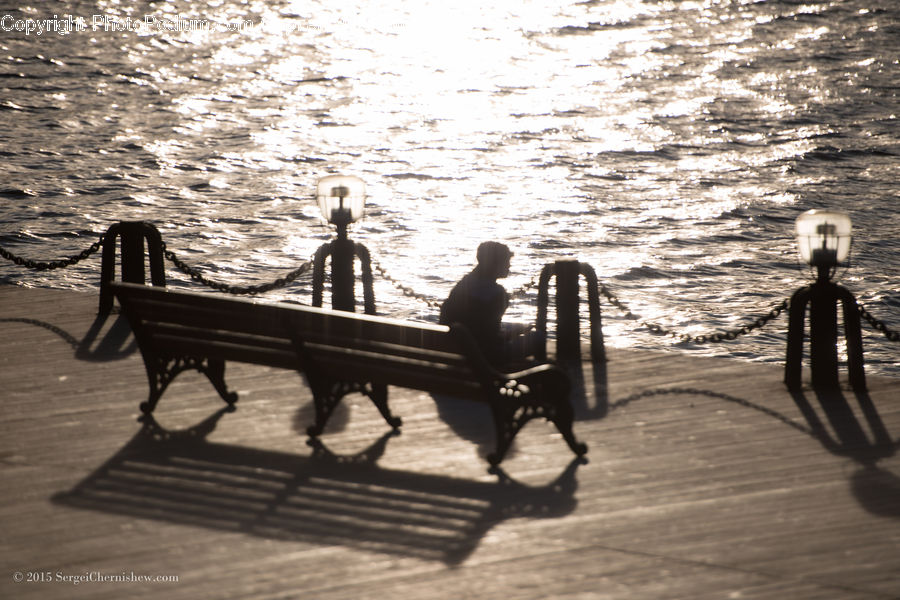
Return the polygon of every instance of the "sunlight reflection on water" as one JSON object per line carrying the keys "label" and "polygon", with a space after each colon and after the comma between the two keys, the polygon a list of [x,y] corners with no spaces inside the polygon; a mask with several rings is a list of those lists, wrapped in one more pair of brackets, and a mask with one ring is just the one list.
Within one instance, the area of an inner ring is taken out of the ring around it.
{"label": "sunlight reflection on water", "polygon": [[[544,264],[570,255],[590,263],[633,309],[649,320],[700,331],[767,310],[807,279],[798,267],[791,221],[806,208],[830,206],[851,210],[868,261],[854,265],[854,287],[863,299],[898,305],[897,226],[874,221],[870,211],[896,202],[897,102],[888,73],[896,71],[898,9],[887,3],[875,8],[859,0],[806,5],[731,1],[660,3],[621,0],[491,6],[475,2],[366,3],[222,2],[210,7],[180,0],[151,8],[171,18],[254,24],[239,31],[107,32],[6,40],[7,66],[29,77],[4,91],[16,107],[2,111],[10,118],[9,194],[1,211],[5,245],[27,245],[29,256],[64,255],[118,220],[147,219],[159,224],[170,246],[225,282],[247,285],[283,275],[330,237],[311,198],[316,178],[337,172],[361,176],[368,186],[368,217],[352,231],[392,276],[431,298],[440,299],[472,264],[476,245],[486,239],[502,239],[516,252],[507,288],[518,289],[534,279]],[[384,312],[431,319],[431,310],[381,281],[375,290]],[[611,345],[666,345],[615,315],[603,321]],[[72,268],[62,283],[54,275],[28,277],[39,285],[95,287],[96,267]],[[780,342],[748,340],[755,358],[780,360]],[[114,18],[142,18],[138,8],[102,1],[99,10]],[[533,319],[533,296],[511,308],[511,319]],[[875,355],[900,372],[895,355]],[[76,232],[76,239],[53,237],[59,229]],[[297,296],[293,290],[269,296],[275,299]]]}

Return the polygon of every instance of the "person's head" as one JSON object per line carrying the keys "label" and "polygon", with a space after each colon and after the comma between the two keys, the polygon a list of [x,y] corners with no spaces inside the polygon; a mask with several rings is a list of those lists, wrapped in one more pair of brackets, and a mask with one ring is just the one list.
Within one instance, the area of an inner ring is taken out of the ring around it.
{"label": "person's head", "polygon": [[509,275],[510,261],[513,254],[506,245],[498,242],[488,241],[480,244],[477,250],[478,269],[487,275],[496,278],[502,278]]}

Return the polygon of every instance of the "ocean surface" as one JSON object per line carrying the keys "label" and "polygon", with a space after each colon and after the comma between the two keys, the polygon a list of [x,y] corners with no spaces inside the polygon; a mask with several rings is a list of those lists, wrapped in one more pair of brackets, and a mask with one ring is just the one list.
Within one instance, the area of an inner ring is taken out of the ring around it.
{"label": "ocean surface", "polygon": [[[474,263],[475,248],[483,240],[502,240],[516,252],[506,288],[516,293],[508,317],[522,322],[535,319],[536,278],[544,264],[572,256],[593,266],[602,282],[644,320],[694,336],[739,326],[772,309],[814,276],[799,260],[793,228],[796,216],[811,208],[845,209],[854,221],[852,264],[837,276],[878,319],[900,331],[900,4],[894,0],[752,1],[525,0],[492,4],[467,0],[399,2],[251,0],[136,2],[0,2],[0,247],[28,259],[48,261],[80,253],[117,221],[146,220],[157,224],[169,249],[211,279],[240,286],[271,282],[303,264],[332,234],[313,198],[317,178],[336,173],[359,176],[367,185],[367,214],[350,230],[385,272],[422,296],[407,296],[381,276],[374,287],[380,314],[433,321],[438,311],[421,299],[441,300]],[[603,300],[606,345],[780,362],[785,358],[786,315],[750,335],[718,344],[688,343],[654,333]],[[0,258],[0,284],[96,291],[100,254],[64,269],[34,272]],[[900,376],[900,346],[863,324],[867,372]],[[310,302],[310,278],[263,297]],[[169,286],[201,288],[167,262]]]}

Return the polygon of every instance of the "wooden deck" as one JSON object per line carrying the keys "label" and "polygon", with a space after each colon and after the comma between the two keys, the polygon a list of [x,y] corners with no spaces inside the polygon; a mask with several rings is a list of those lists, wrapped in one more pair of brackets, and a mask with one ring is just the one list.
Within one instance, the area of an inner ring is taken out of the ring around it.
{"label": "wooden deck", "polygon": [[[783,387],[781,367],[675,354],[609,350],[610,361],[597,369],[589,362],[569,366],[579,384],[572,399],[577,409],[576,435],[590,445],[587,464],[572,463],[572,454],[550,424],[533,423],[523,430],[500,475],[489,474],[483,457],[493,437],[483,406],[392,388],[391,408],[405,420],[402,434],[392,437],[377,411],[360,396],[336,414],[318,449],[306,444],[305,427],[312,421],[311,395],[298,374],[244,365],[228,365],[227,380],[241,395],[236,412],[224,413],[216,392],[200,374],[184,373],[169,389],[156,412],[157,423],[138,423],[138,403],[147,396],[146,375],[126,324],[116,316],[95,322],[96,295],[0,286],[0,455],[2,471],[0,598],[335,599],[651,599],[670,598],[863,599],[900,598],[900,380],[870,377],[868,395],[842,391],[825,397],[808,390],[793,396]],[[112,581],[134,575],[178,581]]]}

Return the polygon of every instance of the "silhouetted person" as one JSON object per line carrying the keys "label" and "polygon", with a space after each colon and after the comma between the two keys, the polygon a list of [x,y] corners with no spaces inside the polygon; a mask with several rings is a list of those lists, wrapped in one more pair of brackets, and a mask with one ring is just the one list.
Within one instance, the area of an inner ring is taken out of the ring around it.
{"label": "silhouetted person", "polygon": [[477,266],[459,281],[441,307],[439,322],[446,325],[457,323],[464,325],[474,337],[489,362],[498,366],[520,362],[533,352],[537,339],[533,332],[529,332],[527,326],[520,324],[501,324],[502,317],[509,304],[509,297],[505,289],[495,280],[508,277],[512,253],[505,244],[490,241],[481,243],[477,250]]}

